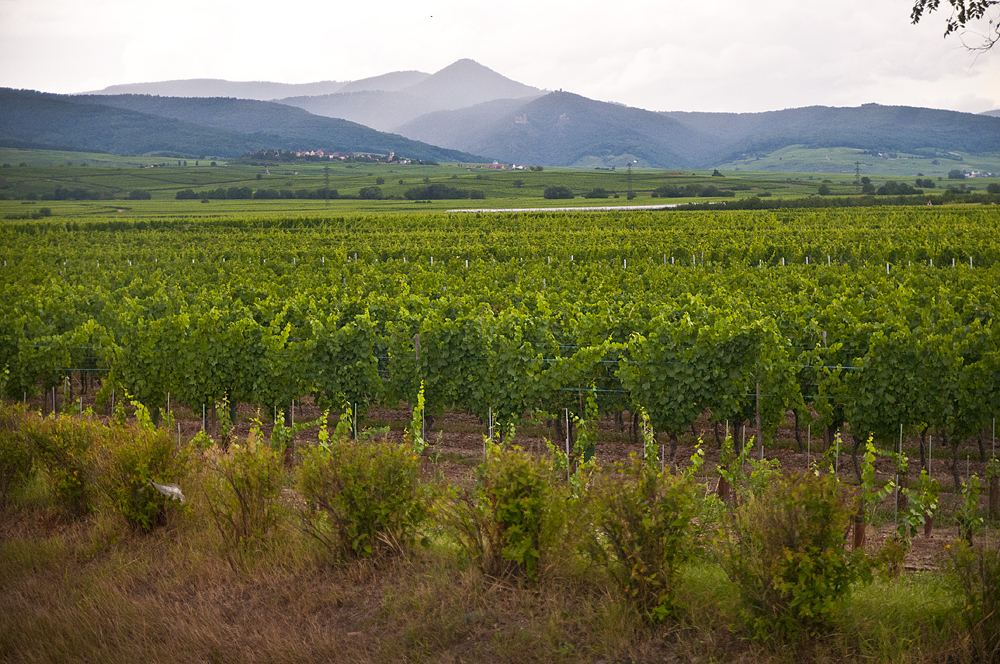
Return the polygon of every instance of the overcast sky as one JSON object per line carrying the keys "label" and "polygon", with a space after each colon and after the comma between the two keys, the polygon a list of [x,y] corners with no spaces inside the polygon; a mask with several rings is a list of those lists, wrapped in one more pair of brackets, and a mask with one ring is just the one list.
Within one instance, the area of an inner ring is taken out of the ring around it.
{"label": "overcast sky", "polygon": [[301,82],[356,79],[397,70],[436,71],[461,58],[471,58],[515,80],[546,89],[563,89],[589,97],[655,110],[720,111],[760,111],[812,105],[853,106],[869,102],[980,112],[1000,108],[1000,45],[977,58],[956,37],[942,38],[946,12],[932,14],[916,27],[909,23],[910,0],[719,0],[677,1],[508,0],[488,3],[471,0],[344,2],[221,0],[0,0],[0,86],[66,93],[99,89],[112,84],[191,78]]}

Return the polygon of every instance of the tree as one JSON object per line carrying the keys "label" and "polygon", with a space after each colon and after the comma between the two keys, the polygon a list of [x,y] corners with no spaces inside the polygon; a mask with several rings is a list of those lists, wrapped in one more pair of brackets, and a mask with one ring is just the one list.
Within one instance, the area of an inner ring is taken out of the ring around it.
{"label": "tree", "polygon": [[953,179],[964,180],[965,176],[963,171],[959,169],[953,169],[949,171],[948,176],[949,179]]}
{"label": "tree", "polygon": [[717,169],[714,169],[712,175],[714,177],[724,177],[722,173]]}
{"label": "tree", "polygon": [[573,192],[566,186],[559,185],[557,186],[550,186],[545,189],[543,193],[544,198],[549,199],[570,199],[574,198]]}
{"label": "tree", "polygon": [[386,181],[385,178],[380,176],[376,178],[376,184],[380,186],[385,184]]}
{"label": "tree", "polygon": [[821,184],[818,189],[818,194],[824,196],[831,194],[831,188],[826,184]]}
{"label": "tree", "polygon": [[359,198],[366,200],[379,200],[383,198],[383,194],[379,186],[375,186],[373,187],[364,187],[359,190]]}
{"label": "tree", "polygon": [[[982,21],[986,22],[985,31],[974,33],[983,41],[978,45],[965,45],[968,50],[990,50],[1000,39],[1000,17],[990,10],[1000,5],[1000,0],[947,0],[952,9],[952,15],[946,20],[945,37],[953,33],[959,33],[963,35],[974,30],[973,25]],[[915,0],[911,13],[912,24],[917,24],[925,15],[937,10],[940,4],[940,0]]]}

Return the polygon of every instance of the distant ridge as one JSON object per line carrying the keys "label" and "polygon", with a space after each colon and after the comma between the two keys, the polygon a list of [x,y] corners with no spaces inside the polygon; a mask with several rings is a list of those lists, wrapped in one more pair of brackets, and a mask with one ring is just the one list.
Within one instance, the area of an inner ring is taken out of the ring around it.
{"label": "distant ridge", "polygon": [[353,84],[347,85],[336,93],[322,96],[298,96],[276,100],[282,103],[302,108],[316,114],[350,120],[383,131],[394,131],[402,125],[430,112],[464,108],[499,99],[530,99],[542,95],[543,91],[514,81],[472,60],[462,59],[431,75],[426,75],[414,84],[391,91],[351,91]]}
{"label": "distant ridge", "polygon": [[[345,83],[337,92],[348,92],[371,91],[394,92],[407,88],[429,78],[431,74],[414,70],[398,71]],[[335,91],[331,91],[327,93],[316,93],[300,92],[299,95],[316,94],[328,94]]]}
{"label": "distant ridge", "polygon": [[262,101],[269,101],[289,97],[306,97],[326,95],[341,92],[374,91],[394,92],[418,84],[432,75],[424,72],[411,70],[393,72],[354,81],[324,81],[309,83],[293,84],[263,81],[238,82],[221,79],[186,79],[156,82],[135,83],[112,85],[101,90],[78,93],[82,95],[111,95],[132,94],[191,98],[224,97]]}
{"label": "distant ridge", "polygon": [[878,153],[905,152],[936,158],[952,151],[979,153],[1000,151],[1000,118],[941,110],[871,104],[853,108],[811,107],[761,113],[726,113],[652,112],[594,100],[563,92],[555,92],[531,101],[495,101],[464,109],[431,113],[398,127],[399,134],[447,147],[493,156],[504,161],[559,166],[622,166],[628,163],[664,168],[709,168],[735,160],[765,154],[794,144],[810,148],[843,147]]}
{"label": "distant ridge", "polygon": [[367,152],[383,154],[393,151],[402,156],[418,159],[440,161],[482,161],[481,157],[458,151],[443,149],[397,135],[380,132],[356,123],[313,115],[303,110],[271,102],[222,98],[176,98],[139,95],[56,95],[0,88],[0,144],[43,146],[121,154],[139,154],[162,151],[219,156],[227,158],[262,149],[310,150],[321,149],[330,152]]}
{"label": "distant ridge", "polygon": [[80,93],[84,95],[104,95],[137,94],[173,97],[227,97],[265,101],[296,95],[317,95],[330,94],[344,88],[346,82],[328,81],[300,84],[291,84],[261,81],[247,82],[237,82],[219,79],[187,79],[157,82],[123,84],[108,86],[102,90]]}
{"label": "distant ridge", "polygon": [[1000,117],[1000,109],[994,109],[996,110],[986,111],[981,113],[980,115],[983,115],[995,117]]}

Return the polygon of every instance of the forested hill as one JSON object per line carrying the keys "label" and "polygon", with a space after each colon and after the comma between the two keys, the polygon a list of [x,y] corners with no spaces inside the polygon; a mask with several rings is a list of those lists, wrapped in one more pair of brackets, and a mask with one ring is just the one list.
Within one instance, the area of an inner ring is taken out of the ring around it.
{"label": "forested hill", "polygon": [[795,144],[811,147],[848,147],[869,150],[900,152],[918,152],[923,149],[979,153],[1000,151],[1000,118],[926,108],[866,104],[859,107],[844,108],[816,106],[760,113],[731,114],[727,113],[694,113],[670,112],[665,115],[718,140],[723,152],[717,156],[727,160],[742,153],[765,152]]}
{"label": "forested hill", "polygon": [[176,98],[135,95],[64,96],[0,88],[0,105],[4,110],[0,120],[0,142],[11,145],[87,150],[102,152],[137,154],[158,151],[233,157],[259,149],[321,149],[327,151],[386,153],[393,151],[402,156],[434,161],[475,161],[479,159],[468,153],[440,148],[396,135],[383,133],[349,121],[315,116],[303,110],[275,103],[223,98]]}
{"label": "forested hill", "polygon": [[870,104],[853,108],[811,107],[760,113],[731,114],[727,113],[654,112],[593,100],[569,93],[555,92],[524,103],[508,100],[489,102],[471,108],[427,114],[399,127],[399,132],[412,138],[515,162],[565,166],[624,165],[635,160],[642,166],[666,168],[710,168],[747,155],[759,155],[794,145],[817,148],[845,147],[878,153],[899,152],[933,155],[955,151],[979,154],[1000,151],[1000,118],[941,110]]}

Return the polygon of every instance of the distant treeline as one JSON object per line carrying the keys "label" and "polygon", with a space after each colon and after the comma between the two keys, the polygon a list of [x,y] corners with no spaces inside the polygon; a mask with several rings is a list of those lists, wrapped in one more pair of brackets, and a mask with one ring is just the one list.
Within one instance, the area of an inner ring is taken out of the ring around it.
{"label": "distant treeline", "polygon": [[959,203],[1000,204],[1000,191],[993,193],[972,192],[955,189],[949,189],[940,194],[925,195],[874,196],[870,195],[842,197],[816,196],[794,199],[775,199],[752,196],[732,201],[681,204],[672,210],[751,210],[766,209],[811,208],[864,207],[926,204],[941,205],[948,203]]}
{"label": "distant treeline", "polygon": [[481,190],[466,190],[450,187],[446,185],[438,183],[410,188],[404,194],[405,198],[409,200],[439,200],[462,199],[486,199],[485,192]]}
{"label": "distant treeline", "polygon": [[676,198],[689,197],[735,197],[735,189],[740,188],[745,189],[748,187],[738,185],[732,188],[722,189],[715,185],[704,185],[697,183],[692,183],[685,186],[671,185],[665,185],[655,189],[652,193],[652,197]]}
{"label": "distant treeline", "polygon": [[178,200],[247,200],[252,199],[265,200],[288,199],[332,199],[341,198],[336,189],[328,189],[324,187],[316,189],[299,189],[295,190],[287,189],[262,189],[254,190],[249,187],[221,187],[213,190],[196,191],[189,189],[178,191],[174,197]]}
{"label": "distant treeline", "polygon": [[128,191],[103,189],[99,190],[89,189],[82,187],[65,187],[59,186],[52,191],[40,194],[33,192],[28,192],[22,195],[18,194],[14,195],[0,193],[0,200],[17,200],[34,201],[38,200],[53,201],[115,200],[148,200],[152,197],[149,191],[140,189]]}

